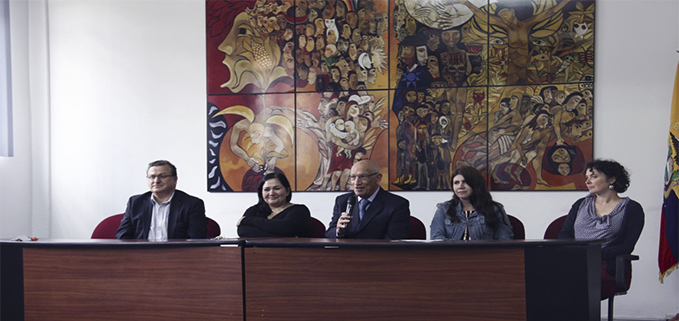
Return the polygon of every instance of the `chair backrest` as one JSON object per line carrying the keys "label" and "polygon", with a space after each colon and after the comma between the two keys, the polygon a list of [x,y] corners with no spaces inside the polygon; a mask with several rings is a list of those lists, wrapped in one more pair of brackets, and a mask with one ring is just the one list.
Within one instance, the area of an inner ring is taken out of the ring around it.
{"label": "chair backrest", "polygon": [[511,215],[507,215],[512,226],[514,235],[513,239],[522,240],[526,239],[525,238],[525,229],[523,223],[517,218]]}
{"label": "chair backrest", "polygon": [[423,223],[417,218],[413,216],[410,216],[410,228],[409,233],[407,239],[419,239],[426,240],[426,229]]}
{"label": "chair backrest", "polygon": [[326,237],[325,232],[326,232],[326,228],[324,224],[319,220],[313,217],[311,217],[312,233],[311,237],[314,238],[324,238]]}
{"label": "chair backrest", "polygon": [[221,234],[221,230],[219,224],[211,218],[207,217],[207,238],[213,238],[218,236]]}
{"label": "chair backrest", "polygon": [[[116,232],[119,227],[124,215],[125,214],[117,214],[106,218],[99,223],[93,232],[91,239],[115,239]],[[212,219],[208,217],[207,230],[207,238],[212,238],[220,235],[221,231],[220,227],[218,223]]]}
{"label": "chair backrest", "polygon": [[566,218],[566,214],[556,219],[550,223],[546,230],[544,235],[544,239],[558,239],[558,235],[561,230]]}
{"label": "chair backrest", "polygon": [[124,215],[125,214],[117,214],[108,217],[101,221],[96,227],[92,234],[91,239],[115,239],[116,232],[119,227]]}

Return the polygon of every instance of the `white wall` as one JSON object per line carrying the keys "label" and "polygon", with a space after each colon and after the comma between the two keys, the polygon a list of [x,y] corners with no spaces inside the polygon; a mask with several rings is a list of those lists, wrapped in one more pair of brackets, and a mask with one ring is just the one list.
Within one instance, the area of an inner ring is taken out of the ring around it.
{"label": "white wall", "polygon": [[[236,237],[235,223],[246,207],[257,201],[253,193],[206,193],[206,167],[205,6],[203,0],[152,1],[81,0],[46,0],[47,6],[49,65],[49,125],[36,125],[45,112],[31,102],[45,97],[29,96],[24,72],[28,72],[26,60],[14,61],[15,93],[15,117],[16,157],[0,160],[0,237],[28,234],[54,238],[88,238],[98,222],[110,214],[123,212],[128,196],[148,190],[144,176],[147,163],[158,158],[169,159],[178,166],[179,188],[205,200],[208,215],[220,223],[223,236]],[[646,212],[646,225],[634,252],[642,257],[634,266],[633,286],[629,294],[616,299],[616,317],[659,318],[679,312],[679,271],[672,275],[661,285],[658,281],[657,257],[663,178],[673,81],[679,55],[677,51],[679,5],[676,0],[636,1],[599,0],[596,13],[595,157],[614,158],[630,169],[633,183],[627,194],[642,204]],[[547,225],[555,218],[566,213],[570,206],[584,192],[495,192],[494,197],[525,223],[527,238],[541,238]],[[410,199],[412,212],[428,225],[437,203],[450,198],[449,192],[408,192],[400,194]],[[306,193],[296,192],[292,202],[305,203],[316,217],[328,224],[335,193]],[[21,22],[30,15],[24,1],[12,0],[12,16]],[[20,42],[13,51],[19,56],[29,48]],[[31,184],[37,175],[49,177]],[[48,192],[37,189],[33,185],[47,186]],[[49,230],[41,229],[41,222],[48,222]],[[40,136],[46,130],[45,140],[30,137]],[[48,141],[47,148],[34,146]]]}

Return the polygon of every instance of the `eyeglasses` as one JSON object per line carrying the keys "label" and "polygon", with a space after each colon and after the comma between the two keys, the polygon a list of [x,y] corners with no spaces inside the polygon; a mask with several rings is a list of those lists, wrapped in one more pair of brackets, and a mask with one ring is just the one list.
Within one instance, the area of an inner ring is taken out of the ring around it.
{"label": "eyeglasses", "polygon": [[349,181],[354,181],[357,179],[361,181],[365,181],[370,177],[375,176],[373,175],[379,174],[379,172],[375,172],[375,173],[368,174],[364,174],[356,175],[351,174],[347,177],[351,180]]}
{"label": "eyeglasses", "polygon": [[160,174],[158,175],[151,175],[147,176],[148,180],[154,181],[157,177],[158,178],[161,180],[165,180],[169,177],[171,177],[175,175],[164,174]]}

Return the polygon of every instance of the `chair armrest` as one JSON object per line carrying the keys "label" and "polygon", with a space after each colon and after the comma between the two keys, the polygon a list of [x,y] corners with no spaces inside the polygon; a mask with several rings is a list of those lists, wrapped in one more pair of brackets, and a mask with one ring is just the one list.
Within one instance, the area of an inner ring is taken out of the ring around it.
{"label": "chair armrest", "polygon": [[616,294],[625,294],[627,290],[627,285],[625,281],[625,262],[630,261],[639,260],[639,256],[631,254],[620,254],[616,256],[616,268],[615,272],[616,288]]}

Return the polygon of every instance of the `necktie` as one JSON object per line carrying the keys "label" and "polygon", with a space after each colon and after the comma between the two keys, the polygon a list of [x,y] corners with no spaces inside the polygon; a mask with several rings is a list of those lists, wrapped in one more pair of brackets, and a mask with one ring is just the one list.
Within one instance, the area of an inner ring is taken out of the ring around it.
{"label": "necktie", "polygon": [[370,202],[369,200],[365,199],[361,199],[359,202],[359,222],[363,219],[365,212],[366,209]]}

